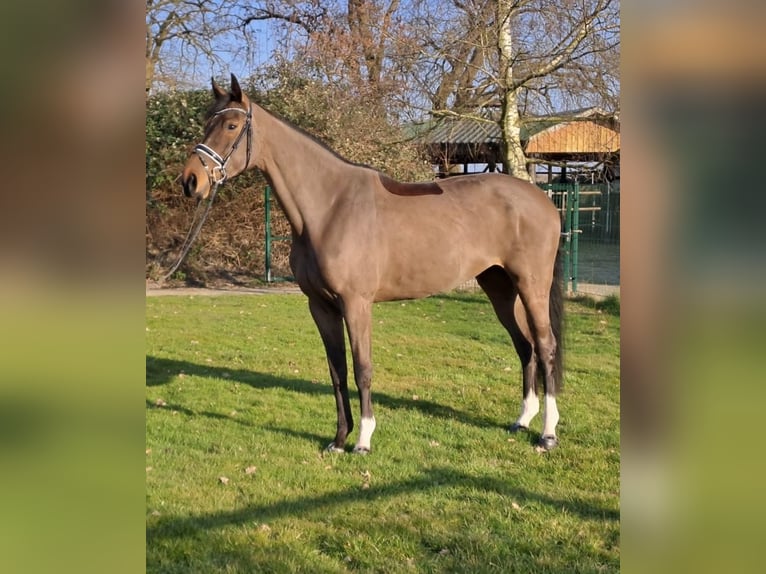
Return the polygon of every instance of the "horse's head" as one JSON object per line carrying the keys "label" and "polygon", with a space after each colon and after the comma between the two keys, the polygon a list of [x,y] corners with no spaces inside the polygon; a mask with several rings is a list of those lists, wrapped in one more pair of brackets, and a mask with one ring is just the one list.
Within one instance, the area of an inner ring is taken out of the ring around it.
{"label": "horse's head", "polygon": [[181,181],[185,196],[206,199],[214,186],[222,184],[226,179],[238,175],[247,169],[251,160],[252,146],[252,107],[247,95],[243,93],[236,77],[232,73],[230,91],[225,90],[212,81],[212,88],[215,100],[209,111],[202,143],[198,144],[184,166]]}

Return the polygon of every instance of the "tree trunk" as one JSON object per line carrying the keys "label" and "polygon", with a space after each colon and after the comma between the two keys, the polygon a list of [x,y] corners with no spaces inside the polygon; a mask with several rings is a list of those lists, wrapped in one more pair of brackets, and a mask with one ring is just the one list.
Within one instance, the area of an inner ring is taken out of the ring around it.
{"label": "tree trunk", "polygon": [[500,65],[500,86],[502,114],[500,124],[503,136],[503,162],[505,167],[504,171],[517,177],[531,181],[527,166],[527,161],[521,143],[521,122],[517,102],[518,88],[514,88],[512,60],[512,32],[511,28],[512,0],[498,0],[497,11],[498,38],[497,43]]}
{"label": "tree trunk", "polygon": [[503,135],[503,162],[506,167],[505,171],[516,177],[530,181],[532,180],[527,167],[527,159],[522,148],[521,137],[521,122],[516,101],[516,91],[506,90],[502,104],[501,128]]}
{"label": "tree trunk", "polygon": [[153,84],[154,78],[155,63],[151,59],[149,56],[146,56],[145,62],[146,64],[146,85],[145,83],[146,97],[148,98],[150,92]]}

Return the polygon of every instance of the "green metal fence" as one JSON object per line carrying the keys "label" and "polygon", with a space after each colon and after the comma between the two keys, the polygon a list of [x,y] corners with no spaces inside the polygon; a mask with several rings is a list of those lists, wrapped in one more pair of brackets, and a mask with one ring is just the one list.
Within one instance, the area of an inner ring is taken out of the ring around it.
{"label": "green metal fence", "polygon": [[579,184],[580,227],[583,240],[598,242],[619,242],[619,187],[611,183],[603,184]]}
{"label": "green metal fence", "polygon": [[540,184],[560,211],[562,220],[562,244],[565,286],[565,290],[577,293],[582,283],[604,285],[619,285],[619,186],[612,183],[596,184],[564,183]]}
{"label": "green metal fence", "polygon": [[579,227],[579,218],[580,214],[579,205],[579,184],[552,183],[540,185],[560,211],[562,224],[562,242],[564,287],[565,291],[577,292],[578,280],[578,266],[579,238],[581,231]]}

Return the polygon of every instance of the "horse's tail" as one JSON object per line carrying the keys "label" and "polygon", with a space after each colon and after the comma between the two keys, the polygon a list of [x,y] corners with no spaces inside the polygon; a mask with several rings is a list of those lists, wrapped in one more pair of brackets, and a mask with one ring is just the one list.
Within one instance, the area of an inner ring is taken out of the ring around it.
{"label": "horse's tail", "polygon": [[551,328],[556,342],[556,351],[554,359],[553,374],[555,388],[550,390],[554,395],[563,389],[564,353],[563,337],[564,325],[564,308],[563,275],[562,253],[560,249],[557,253],[554,268],[554,274],[549,296],[549,308]]}

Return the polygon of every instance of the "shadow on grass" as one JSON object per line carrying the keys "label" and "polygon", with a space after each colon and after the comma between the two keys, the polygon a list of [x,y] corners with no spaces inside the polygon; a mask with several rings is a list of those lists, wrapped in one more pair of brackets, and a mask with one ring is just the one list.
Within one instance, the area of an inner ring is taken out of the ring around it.
{"label": "shadow on grass", "polygon": [[620,511],[605,507],[591,501],[575,498],[559,499],[532,492],[515,486],[510,482],[492,477],[470,475],[447,467],[431,469],[413,478],[367,489],[353,488],[314,496],[310,495],[288,499],[273,503],[252,505],[234,510],[205,513],[183,517],[161,517],[146,527],[146,540],[149,545],[154,541],[198,536],[201,532],[251,523],[267,523],[286,516],[318,514],[325,517],[328,510],[351,504],[373,502],[448,488],[455,488],[469,492],[481,491],[500,495],[521,505],[540,505],[549,507],[555,512],[562,512],[578,516],[582,519],[618,522],[620,518]]}
{"label": "shadow on grass", "polygon": [[[180,373],[193,376],[216,378],[228,382],[248,385],[256,389],[266,389],[277,388],[308,395],[332,396],[330,385],[317,384],[306,380],[280,377],[249,370],[200,365],[186,361],[146,356],[146,385],[152,387],[167,384]],[[482,428],[502,428],[506,426],[494,420],[458,411],[450,407],[426,400],[415,401],[378,392],[373,388],[373,402],[391,409],[410,409],[419,411],[425,415],[452,420]],[[190,411],[186,414],[204,414]],[[151,403],[147,402],[147,407],[154,407]],[[336,415],[328,411],[328,417]],[[355,410],[355,421],[359,415]],[[184,410],[183,406],[174,409]],[[217,417],[224,416],[212,414]]]}
{"label": "shadow on grass", "polygon": [[246,421],[236,419],[236,418],[219,413],[208,411],[195,411],[186,407],[176,404],[167,403],[157,404],[146,400],[146,409],[155,409],[182,413],[188,416],[202,416],[213,419],[230,421],[243,426],[254,426]]}
{"label": "shadow on grass", "polygon": [[[293,438],[297,438],[311,443],[315,443],[320,451],[322,451],[330,444],[332,437],[325,435],[321,435],[299,431],[294,429],[290,429],[281,427],[268,426],[264,426],[263,429],[269,432],[281,434]],[[346,444],[346,451],[350,452],[353,448],[353,444]]]}
{"label": "shadow on grass", "polygon": [[[584,520],[619,524],[620,511],[603,506],[597,502],[578,498],[560,499],[525,490],[507,481],[493,477],[472,475],[447,467],[436,467],[408,479],[366,489],[355,487],[317,495],[308,495],[262,504],[253,504],[237,509],[203,513],[190,516],[159,517],[149,520],[146,531],[147,554],[162,555],[162,548],[176,545],[186,538],[195,542],[195,547],[204,555],[206,544],[202,542],[222,534],[221,529],[271,523],[284,517],[300,516],[307,520],[327,521],[330,516],[340,513],[357,512],[350,507],[361,504],[384,502],[430,492],[437,493],[446,489],[457,490],[455,497],[463,493],[473,496],[478,492],[501,495],[509,503],[513,501],[529,512],[538,512],[575,515]],[[368,522],[366,534],[378,539],[413,535],[403,527],[401,534],[395,521]],[[499,545],[507,552],[509,544],[516,548],[511,553],[521,552],[530,557],[540,553],[542,541],[508,540]],[[484,550],[488,563],[502,563],[507,557],[492,555],[499,550],[497,545],[488,545]],[[566,565],[566,557],[561,556],[562,563],[558,565],[548,563],[541,571],[555,571]],[[598,561],[608,562],[615,560],[614,556],[599,552]],[[423,533],[422,545],[428,542],[428,533]],[[454,567],[459,567],[460,558],[456,555]],[[582,553],[594,550],[583,547]],[[526,550],[522,548],[528,542]]]}

